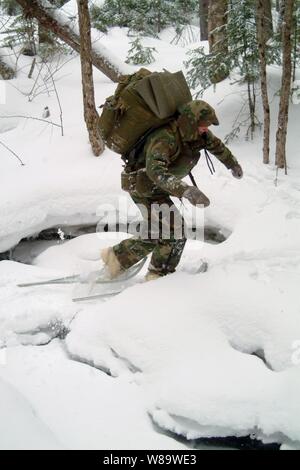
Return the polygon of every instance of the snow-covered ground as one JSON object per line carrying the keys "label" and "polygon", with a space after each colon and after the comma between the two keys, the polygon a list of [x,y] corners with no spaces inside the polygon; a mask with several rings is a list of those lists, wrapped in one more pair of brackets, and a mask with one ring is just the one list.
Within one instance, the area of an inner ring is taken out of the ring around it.
{"label": "snow-covered ground", "polygon": [[70,360],[66,354],[63,346],[59,341],[55,341],[48,346],[40,348],[30,346],[10,348],[7,354],[8,367],[1,367],[0,389],[1,393],[1,417],[0,432],[1,438],[0,449],[12,448],[109,449],[139,449],[154,448],[182,449],[187,448],[175,440],[154,431],[149,417],[145,411],[145,400],[142,389],[130,380],[125,378],[113,379],[92,367]]}
{"label": "snow-covered ground", "polygon": [[[300,108],[294,104],[291,109],[288,137],[288,177],[280,172],[276,180],[275,165],[264,166],[261,162],[262,135],[258,130],[253,141],[245,140],[242,129],[240,137],[228,145],[244,167],[245,177],[239,182],[215,160],[216,173],[211,177],[203,158],[194,174],[201,188],[210,197],[211,205],[205,212],[205,224],[221,229],[229,238],[219,246],[189,240],[177,273],[156,282],[142,283],[143,272],[117,297],[85,303],[73,303],[71,298],[88,293],[86,285],[19,288],[17,284],[99,269],[100,248],[117,242],[117,234],[93,234],[55,243],[35,242],[20,246],[17,259],[31,262],[0,261],[0,448],[14,448],[181,449],[187,447],[159,429],[192,439],[200,437],[253,435],[266,441],[276,441],[300,449],[300,308],[299,296],[300,163],[297,143]],[[19,76],[6,84],[6,102],[0,105],[0,140],[23,159],[24,167],[2,146],[0,164],[0,252],[13,248],[21,239],[53,226],[84,225],[114,219],[116,206],[118,216],[125,217],[127,196],[120,189],[121,158],[107,150],[99,159],[92,156],[83,120],[79,58],[74,56],[54,76],[63,111],[64,138],[58,128],[19,116],[42,117],[44,107],[48,105],[53,123],[59,123],[59,107],[54,93],[41,93],[29,102],[27,97],[35,80],[26,78],[32,59],[21,57]],[[229,133],[243,102],[243,87],[228,81],[205,93],[204,98],[215,107],[221,124],[214,132],[222,138]],[[172,32],[166,31],[160,40],[149,39],[144,42],[157,49],[157,62],[151,65],[151,70],[181,70],[188,46],[170,45]],[[126,57],[129,40],[122,30],[115,28],[99,40],[122,62]],[[269,71],[272,101],[272,127],[273,143],[276,124],[280,70],[272,66]],[[99,106],[116,86],[95,69],[96,102]],[[210,263],[206,274],[195,274],[203,257]],[[129,205],[131,220],[137,215],[133,206]]]}

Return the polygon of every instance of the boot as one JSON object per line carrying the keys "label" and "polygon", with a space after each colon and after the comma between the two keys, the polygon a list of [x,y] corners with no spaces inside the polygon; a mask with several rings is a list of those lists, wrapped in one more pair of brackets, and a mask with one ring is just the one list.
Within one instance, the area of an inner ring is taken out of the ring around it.
{"label": "boot", "polygon": [[148,272],[145,277],[145,282],[146,282],[158,279],[158,278],[163,277],[160,274],[153,271],[148,271]]}
{"label": "boot", "polygon": [[107,247],[109,248],[104,248],[101,252],[101,258],[104,263],[108,273],[108,277],[111,279],[118,277],[122,272],[123,274],[124,270],[121,265],[112,247]]}

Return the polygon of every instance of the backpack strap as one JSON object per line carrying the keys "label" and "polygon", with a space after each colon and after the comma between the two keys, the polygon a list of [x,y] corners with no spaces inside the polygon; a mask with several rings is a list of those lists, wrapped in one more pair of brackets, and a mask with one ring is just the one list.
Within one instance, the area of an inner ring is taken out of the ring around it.
{"label": "backpack strap", "polygon": [[140,138],[130,150],[125,154],[121,157],[125,164],[130,167],[131,170],[134,170],[134,167],[137,160],[138,155],[140,154],[145,144],[147,139],[154,130],[156,130],[155,128],[151,128],[142,136]]}
{"label": "backpack strap", "polygon": [[205,146],[204,151],[206,159],[206,162],[212,176],[215,172],[215,169],[212,161],[206,147],[207,145],[207,134],[205,133],[204,132],[203,137],[205,142]]}
{"label": "backpack strap", "polygon": [[149,129],[146,133],[142,135],[139,139],[129,151],[121,157],[125,164],[129,166],[132,172],[135,168],[135,164],[137,160],[138,156],[142,151],[145,144],[149,136],[155,131],[162,127],[163,127],[171,122],[175,119],[176,119],[176,116],[173,116],[167,120],[163,123],[157,127],[153,127]]}
{"label": "backpack strap", "polygon": [[189,177],[194,187],[198,188],[199,190],[199,188],[193,175],[191,171],[189,173]]}

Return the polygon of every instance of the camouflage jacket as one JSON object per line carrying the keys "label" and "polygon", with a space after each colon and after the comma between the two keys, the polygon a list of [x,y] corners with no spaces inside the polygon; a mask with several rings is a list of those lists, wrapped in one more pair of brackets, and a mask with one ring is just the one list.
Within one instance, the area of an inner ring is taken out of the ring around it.
{"label": "camouflage jacket", "polygon": [[123,189],[141,196],[149,197],[164,193],[170,194],[171,196],[182,197],[183,193],[187,187],[186,183],[181,180],[186,177],[198,162],[200,157],[200,151],[205,148],[210,152],[229,169],[238,163],[236,159],[225,145],[209,130],[205,137],[198,135],[196,140],[184,141],[177,125],[176,120],[172,122],[153,132],[148,138],[142,151],[136,160],[135,168],[129,167],[125,167],[125,173],[138,171],[135,179],[130,186],[122,185]]}

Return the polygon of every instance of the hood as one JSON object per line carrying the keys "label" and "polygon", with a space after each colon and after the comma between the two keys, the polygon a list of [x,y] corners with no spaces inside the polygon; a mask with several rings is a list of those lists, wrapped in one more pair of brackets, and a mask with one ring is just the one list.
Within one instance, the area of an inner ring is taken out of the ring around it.
{"label": "hood", "polygon": [[194,100],[182,106],[178,109],[179,113],[178,124],[181,135],[184,141],[189,141],[196,140],[199,136],[198,128],[200,122],[204,122],[207,126],[214,125],[219,125],[219,121],[213,108],[209,104],[204,101],[200,100]]}

